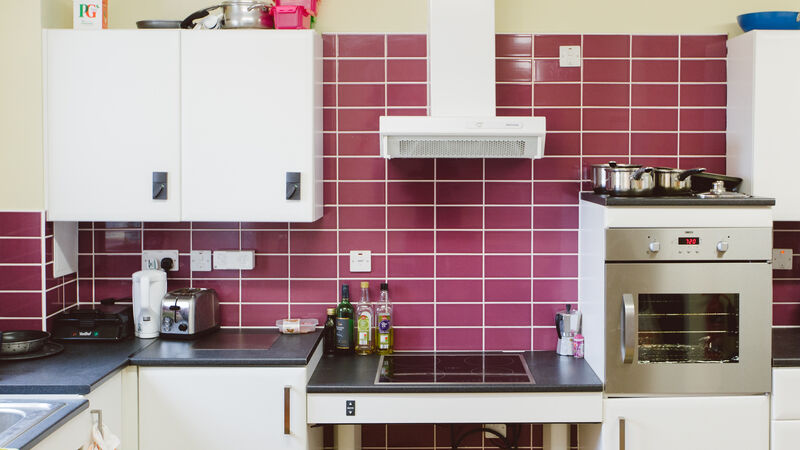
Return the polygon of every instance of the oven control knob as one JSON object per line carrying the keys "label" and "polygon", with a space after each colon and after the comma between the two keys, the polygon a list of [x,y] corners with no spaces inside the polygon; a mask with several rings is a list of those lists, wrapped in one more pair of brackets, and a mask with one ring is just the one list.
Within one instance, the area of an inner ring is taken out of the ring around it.
{"label": "oven control knob", "polygon": [[648,247],[650,251],[650,252],[655,253],[659,251],[660,249],[660,243],[656,241],[652,242],[650,242]]}
{"label": "oven control knob", "polygon": [[729,247],[729,243],[725,241],[719,241],[716,246],[717,251],[721,253],[728,251]]}

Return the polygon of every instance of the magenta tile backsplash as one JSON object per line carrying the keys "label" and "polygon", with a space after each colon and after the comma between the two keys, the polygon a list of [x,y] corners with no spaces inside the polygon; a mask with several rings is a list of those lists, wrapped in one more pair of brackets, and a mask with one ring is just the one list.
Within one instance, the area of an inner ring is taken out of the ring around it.
{"label": "magenta tile backsplash", "polygon": [[44,221],[42,212],[0,212],[0,330],[27,329],[45,329],[48,318],[77,303],[77,277],[75,273],[64,277],[53,277],[53,238],[52,224]]}

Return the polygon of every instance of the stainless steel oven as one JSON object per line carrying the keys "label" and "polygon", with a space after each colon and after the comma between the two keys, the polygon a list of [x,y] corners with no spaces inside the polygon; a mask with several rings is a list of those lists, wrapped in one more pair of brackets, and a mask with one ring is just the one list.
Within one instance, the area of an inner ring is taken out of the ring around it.
{"label": "stainless steel oven", "polygon": [[634,395],[670,394],[761,393],[770,391],[771,367],[771,228],[700,228],[692,229],[606,229],[605,294],[605,366],[606,392],[611,394]]}

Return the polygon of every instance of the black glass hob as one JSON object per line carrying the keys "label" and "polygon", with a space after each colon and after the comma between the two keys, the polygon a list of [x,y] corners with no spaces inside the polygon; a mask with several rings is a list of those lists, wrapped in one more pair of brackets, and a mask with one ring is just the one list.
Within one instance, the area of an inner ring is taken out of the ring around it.
{"label": "black glass hob", "polygon": [[484,384],[507,383],[534,383],[534,380],[522,355],[497,353],[456,353],[450,354],[434,353],[397,354],[381,356],[374,384]]}

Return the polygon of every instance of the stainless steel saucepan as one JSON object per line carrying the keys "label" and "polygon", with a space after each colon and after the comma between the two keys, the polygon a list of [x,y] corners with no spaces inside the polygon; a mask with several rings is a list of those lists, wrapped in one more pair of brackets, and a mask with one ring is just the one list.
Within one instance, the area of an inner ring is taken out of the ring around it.
{"label": "stainless steel saucepan", "polygon": [[686,195],[692,193],[692,189],[691,176],[700,173],[705,172],[706,168],[697,168],[686,170],[675,169],[673,168],[657,167],[653,169],[656,183],[655,191],[657,195]]}
{"label": "stainless steel saucepan", "polygon": [[231,29],[242,28],[254,28],[259,29],[270,28],[274,28],[274,21],[270,12],[273,3],[266,3],[258,1],[224,1],[220,4],[209,7],[196,12],[187,17],[181,24],[181,28],[188,29],[194,28],[196,20],[200,19],[209,15],[210,11],[221,8],[222,12],[221,28]]}
{"label": "stainless steel saucepan", "polygon": [[653,167],[643,167],[639,165],[625,164],[620,164],[612,161],[607,164],[592,165],[593,173],[592,181],[595,193],[606,194],[614,196],[647,196],[652,195],[655,186],[655,182],[652,171]]}
{"label": "stainless steel saucepan", "polygon": [[606,164],[598,164],[592,165],[592,179],[594,192],[600,194],[606,194],[606,182],[609,178],[613,170],[618,169],[624,170],[629,169],[635,170],[641,167],[641,165],[619,164],[614,161],[611,161]]}

